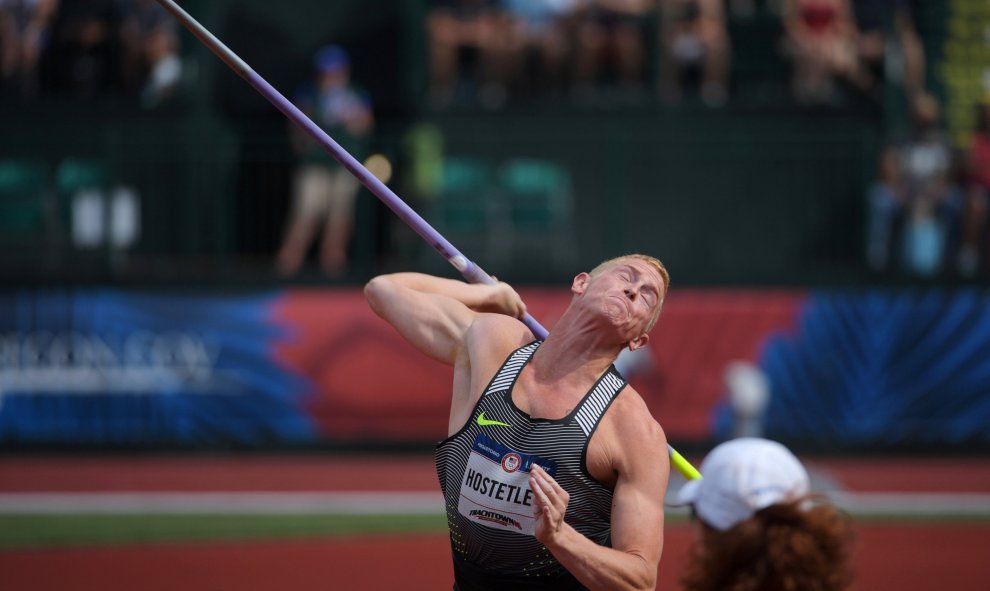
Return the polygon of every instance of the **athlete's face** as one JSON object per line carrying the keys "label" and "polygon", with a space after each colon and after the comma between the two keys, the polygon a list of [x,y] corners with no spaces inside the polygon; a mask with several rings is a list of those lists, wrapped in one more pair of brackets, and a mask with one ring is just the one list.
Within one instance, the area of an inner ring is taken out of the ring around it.
{"label": "athlete's face", "polygon": [[584,286],[584,296],[591,298],[588,304],[597,308],[610,324],[616,328],[632,350],[646,344],[649,337],[645,334],[661,304],[663,292],[663,281],[658,270],[648,262],[635,258],[625,258],[618,260],[599,270],[592,275],[583,274],[578,276],[577,281],[586,277],[587,282]]}

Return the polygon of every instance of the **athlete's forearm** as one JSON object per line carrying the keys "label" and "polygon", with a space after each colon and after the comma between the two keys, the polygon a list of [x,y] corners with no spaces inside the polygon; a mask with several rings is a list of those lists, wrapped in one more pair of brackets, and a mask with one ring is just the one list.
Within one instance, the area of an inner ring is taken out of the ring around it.
{"label": "athlete's forearm", "polygon": [[638,555],[598,545],[578,532],[565,522],[551,540],[545,543],[548,549],[566,569],[591,591],[605,590],[654,591],[656,584],[656,565]]}
{"label": "athlete's forearm", "polygon": [[410,272],[404,272],[386,275],[385,278],[405,287],[416,291],[441,295],[457,300],[470,308],[475,308],[483,304],[486,292],[481,285],[469,284],[463,281],[439,277],[426,274]]}
{"label": "athlete's forearm", "polygon": [[494,284],[472,284],[459,280],[449,279],[420,273],[404,272],[383,276],[384,278],[404,287],[420,292],[441,295],[455,300],[477,312],[491,312],[509,315],[517,318],[522,316],[525,311],[525,306],[512,288],[506,284],[501,282]]}

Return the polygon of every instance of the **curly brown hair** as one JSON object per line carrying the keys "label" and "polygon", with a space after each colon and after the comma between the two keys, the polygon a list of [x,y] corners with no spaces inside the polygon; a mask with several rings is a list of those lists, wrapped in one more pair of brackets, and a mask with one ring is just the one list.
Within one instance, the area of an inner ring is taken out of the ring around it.
{"label": "curly brown hair", "polygon": [[851,518],[820,496],[808,496],[791,502],[772,505],[759,511],[751,518],[736,525],[728,531],[720,532],[702,522],[703,532],[701,540],[692,546],[688,568],[680,580],[685,591],[837,591],[848,588],[852,580],[850,560],[853,538]]}

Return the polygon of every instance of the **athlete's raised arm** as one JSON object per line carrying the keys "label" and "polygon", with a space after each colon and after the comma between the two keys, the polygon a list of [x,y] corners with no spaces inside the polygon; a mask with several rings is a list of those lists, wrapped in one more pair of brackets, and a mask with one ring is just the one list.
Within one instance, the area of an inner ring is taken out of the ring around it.
{"label": "athlete's raised arm", "polygon": [[381,317],[395,327],[400,334],[423,353],[444,363],[453,364],[465,341],[467,331],[479,313],[485,312],[498,313],[520,318],[525,314],[526,308],[519,296],[509,285],[501,282],[492,285],[475,284],[418,273],[398,273],[375,277],[365,286],[364,293],[372,309]]}

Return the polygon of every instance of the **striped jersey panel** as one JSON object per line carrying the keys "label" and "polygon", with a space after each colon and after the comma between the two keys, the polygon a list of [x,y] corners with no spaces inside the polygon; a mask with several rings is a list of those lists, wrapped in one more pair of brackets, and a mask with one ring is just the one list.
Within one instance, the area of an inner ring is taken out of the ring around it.
{"label": "striped jersey panel", "polygon": [[[513,450],[547,459],[556,464],[555,480],[571,495],[565,518],[575,529],[600,545],[610,545],[610,520],[612,492],[592,478],[586,470],[585,455],[589,440],[604,413],[627,382],[611,366],[570,414],[561,420],[532,419],[511,403],[512,388],[519,374],[542,342],[536,341],[517,350],[510,355],[481,396],[468,422],[460,431],[438,445],[436,452],[436,466],[444,497],[453,550],[460,560],[484,569],[488,577],[505,585],[522,578],[550,580],[569,575],[544,546],[531,535],[483,526],[460,515],[458,505],[461,489],[473,444],[481,434]],[[482,412],[489,423],[482,427],[477,421]],[[493,425],[492,421],[512,426]]]}

